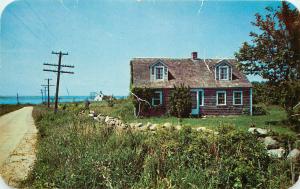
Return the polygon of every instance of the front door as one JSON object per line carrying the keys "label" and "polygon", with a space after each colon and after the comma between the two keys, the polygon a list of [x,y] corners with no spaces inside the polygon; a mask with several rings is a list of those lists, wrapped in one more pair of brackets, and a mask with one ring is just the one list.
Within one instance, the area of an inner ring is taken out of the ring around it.
{"label": "front door", "polygon": [[194,115],[196,115],[200,112],[198,112],[197,103],[197,95],[198,97],[197,91],[191,91],[191,95],[192,105],[192,109],[191,113]]}
{"label": "front door", "polygon": [[192,115],[199,115],[200,111],[200,106],[202,105],[203,101],[203,90],[199,89],[192,89],[191,92],[192,108],[192,112],[191,110]]}

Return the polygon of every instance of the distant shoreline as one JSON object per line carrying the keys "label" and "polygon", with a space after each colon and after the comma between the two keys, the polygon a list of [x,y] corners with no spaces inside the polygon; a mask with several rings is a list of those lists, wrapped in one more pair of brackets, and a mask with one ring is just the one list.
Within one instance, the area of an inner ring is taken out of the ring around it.
{"label": "distant shoreline", "polygon": [[[22,104],[40,104],[43,102],[41,96],[19,96],[19,103]],[[59,96],[59,101],[62,102],[82,102],[86,100],[94,100],[89,96]],[[0,96],[0,104],[17,104],[17,97],[15,96]],[[118,99],[126,98],[126,96],[113,96]],[[54,102],[54,96],[51,96],[50,99],[50,103]]]}

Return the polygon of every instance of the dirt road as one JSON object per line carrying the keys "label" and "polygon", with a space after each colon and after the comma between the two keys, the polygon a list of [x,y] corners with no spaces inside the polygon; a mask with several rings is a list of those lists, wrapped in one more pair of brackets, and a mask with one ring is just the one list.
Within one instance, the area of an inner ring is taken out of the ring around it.
{"label": "dirt road", "polygon": [[33,107],[25,107],[21,109],[7,114],[0,117],[0,175],[12,186],[16,186],[18,182],[25,178],[30,168],[33,164],[35,159],[35,147],[37,131],[35,127],[34,122],[32,117],[32,113]]}

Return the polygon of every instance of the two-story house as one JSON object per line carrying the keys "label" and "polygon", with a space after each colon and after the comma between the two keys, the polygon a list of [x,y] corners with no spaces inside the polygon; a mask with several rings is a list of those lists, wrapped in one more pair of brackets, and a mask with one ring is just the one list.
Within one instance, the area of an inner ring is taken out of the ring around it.
{"label": "two-story house", "polygon": [[201,59],[197,57],[197,52],[193,52],[191,58],[176,59],[170,58],[135,58],[130,61],[131,71],[131,83],[132,87],[142,88],[145,87],[154,89],[154,94],[151,102],[154,107],[160,105],[162,108],[158,111],[141,112],[142,115],[150,116],[151,115],[161,115],[166,113],[168,109],[168,105],[170,94],[173,88],[182,84],[191,88],[191,93],[192,105],[191,114],[196,115],[236,115],[243,114],[245,111],[252,115],[252,86],[244,74],[241,73],[237,68],[237,61],[234,59]]}

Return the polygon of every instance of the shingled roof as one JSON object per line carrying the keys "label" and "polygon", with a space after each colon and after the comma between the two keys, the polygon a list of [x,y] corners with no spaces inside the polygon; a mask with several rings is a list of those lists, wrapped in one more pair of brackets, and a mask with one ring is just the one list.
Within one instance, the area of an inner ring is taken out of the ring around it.
{"label": "shingled roof", "polygon": [[[173,88],[175,84],[177,86],[183,84],[192,88],[225,88],[248,87],[252,86],[244,74],[243,74],[236,68],[237,62],[235,59],[196,59],[196,60],[188,58],[184,59],[160,58],[135,58],[131,60],[131,81],[133,87],[164,88]],[[150,65],[158,61],[160,61],[168,66],[169,77],[169,81],[150,81]],[[219,63],[221,60],[225,60],[229,62],[232,66],[233,79],[228,81],[215,80],[215,65]]]}

